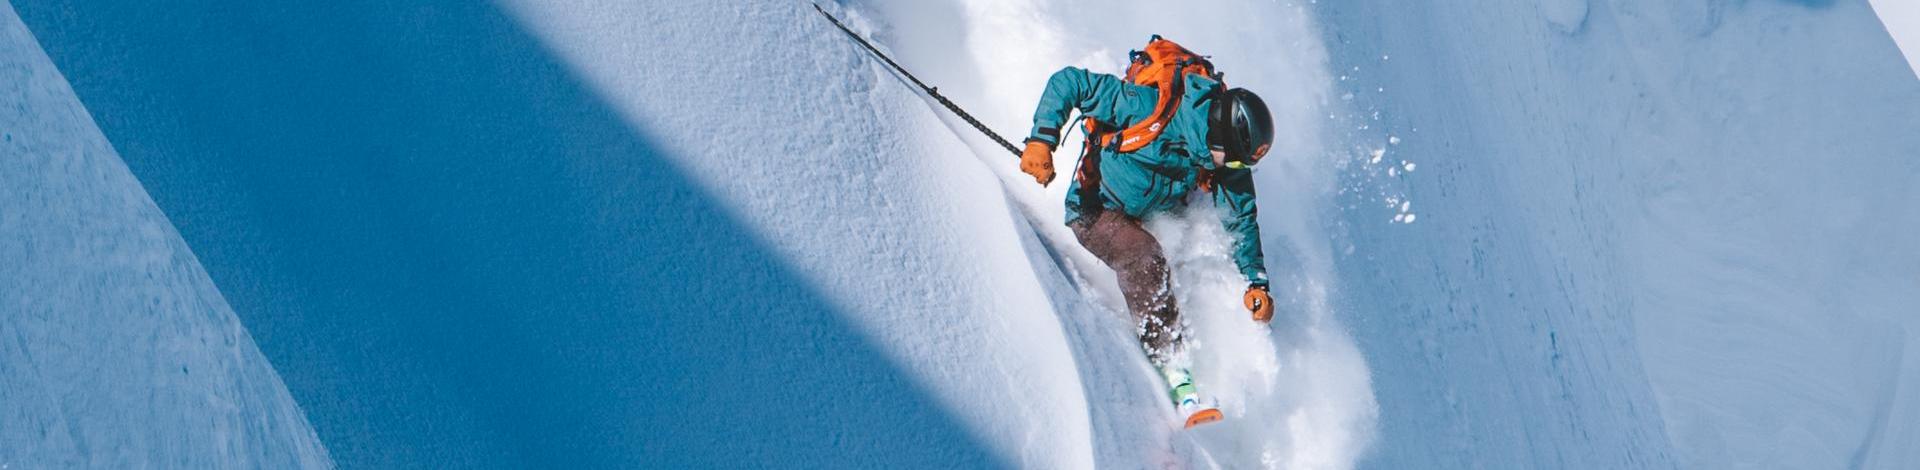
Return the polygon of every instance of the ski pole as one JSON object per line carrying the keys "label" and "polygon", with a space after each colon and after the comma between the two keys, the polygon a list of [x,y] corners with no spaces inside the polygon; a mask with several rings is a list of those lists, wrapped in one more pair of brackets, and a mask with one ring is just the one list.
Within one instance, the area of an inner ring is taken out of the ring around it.
{"label": "ski pole", "polygon": [[1017,157],[1021,155],[1021,151],[1003,137],[989,129],[985,125],[940,93],[933,87],[927,85],[872,45],[864,38],[850,29],[816,3],[812,5],[835,26],[855,40],[860,45],[920,88],[939,103],[960,117],[977,130],[986,135]]}

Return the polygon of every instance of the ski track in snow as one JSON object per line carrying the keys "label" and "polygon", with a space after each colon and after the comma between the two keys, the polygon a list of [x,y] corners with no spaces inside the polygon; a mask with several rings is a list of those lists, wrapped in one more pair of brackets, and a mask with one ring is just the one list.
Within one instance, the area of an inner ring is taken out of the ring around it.
{"label": "ski track in snow", "polygon": [[[1255,171],[1261,188],[1262,229],[1279,310],[1271,331],[1249,321],[1239,299],[1246,285],[1228,257],[1231,243],[1206,198],[1197,199],[1189,213],[1150,222],[1175,268],[1175,291],[1191,336],[1189,359],[1202,392],[1218,397],[1229,418],[1225,423],[1169,436],[1158,422],[1171,414],[1152,368],[1144,365],[1111,272],[1081,248],[1062,224],[1065,180],[1042,190],[1014,168],[1001,150],[952,117],[946,122],[1002,180],[1008,194],[1063,262],[1056,268],[1070,275],[1079,289],[1051,288],[1056,297],[1076,298],[1083,307],[1055,309],[1074,339],[1095,422],[1110,421],[1118,425],[1095,428],[1096,449],[1103,467],[1125,467],[1153,459],[1170,437],[1184,462],[1200,466],[1299,468],[1351,468],[1368,446],[1375,407],[1365,363],[1335,316],[1328,235],[1317,218],[1333,191],[1336,153],[1328,150],[1322,113],[1330,109],[1325,95],[1331,86],[1323,49],[1305,8],[1298,5],[1204,2],[1183,7],[1188,16],[1140,6],[1011,0],[906,6],[882,3],[871,7],[889,22],[875,25],[874,35],[889,43],[906,67],[943,74],[931,81],[994,128],[1021,139],[1046,76],[1066,64],[1114,74],[1122,68],[1126,50],[1159,33],[1209,55],[1228,73],[1228,82],[1260,92],[1274,107],[1279,135],[1273,159]],[[1073,132],[1055,156],[1062,176],[1074,168],[1079,135]],[[1242,19],[1226,26],[1202,21],[1195,11],[1214,11]],[[928,38],[934,31],[965,38],[965,58],[951,56],[951,39]],[[1098,401],[1126,389],[1135,395],[1131,401],[1103,404]],[[1129,385],[1094,386],[1119,380]]]}
{"label": "ski track in snow", "polygon": [[[1162,385],[1141,354],[1109,271],[1078,246],[1061,222],[1063,183],[1041,191],[1016,171],[1004,151],[929,102],[802,4],[763,5],[734,13],[799,25],[800,41],[820,54],[819,75],[841,81],[812,97],[865,96],[862,106],[891,124],[873,129],[821,131],[818,142],[797,142],[789,155],[807,162],[756,168],[714,165],[723,155],[679,161],[716,188],[740,187],[730,206],[780,236],[769,240],[818,274],[870,333],[1012,461],[1037,468],[1146,466],[1350,468],[1367,446],[1374,407],[1364,361],[1334,317],[1329,246],[1316,218],[1333,185],[1331,154],[1321,144],[1323,95],[1331,84],[1317,34],[1299,5],[1207,4],[1266,23],[1257,28],[1200,28],[1199,16],[1163,23],[1187,26],[1148,30],[1162,19],[1144,15],[1111,18],[1103,28],[1063,29],[1067,12],[1086,5],[1010,1],[864,5],[860,8],[828,7],[1003,134],[1019,140],[1045,77],[1067,63],[1116,72],[1127,49],[1160,32],[1206,52],[1274,103],[1283,131],[1274,154],[1285,155],[1261,169],[1262,221],[1281,311],[1272,334],[1252,323],[1239,303],[1244,286],[1227,257],[1225,233],[1203,215],[1179,219],[1156,230],[1197,240],[1182,249],[1179,296],[1197,339],[1192,352],[1197,382],[1227,406],[1228,424],[1180,434]],[[602,2],[508,2],[519,18],[632,116],[675,142],[686,108],[663,102],[635,63],[602,58],[637,56],[615,44],[644,44],[632,30],[670,36],[700,34],[665,20],[630,25],[647,15]],[[895,312],[915,302],[862,290],[873,264],[893,264],[898,252],[923,252],[906,271],[937,271],[949,284],[996,295],[941,297],[943,325]],[[808,235],[820,219],[852,222],[859,232],[892,233],[892,224],[915,226],[917,233],[887,240],[966,239],[965,255],[919,241],[851,251],[839,240]],[[758,82],[758,69],[718,73],[747,79],[723,85],[740,99],[810,109],[836,107],[791,95],[750,98],[793,85]],[[813,192],[854,204],[901,208],[847,221],[844,213],[815,213],[782,202]],[[793,179],[836,183],[769,192],[754,185]],[[683,154],[703,154],[698,139],[682,142]],[[875,180],[889,185],[879,195],[862,188]],[[978,364],[993,364],[994,374],[974,374]],[[952,45],[963,40],[969,53],[955,56]],[[957,202],[968,212],[940,216]],[[1072,152],[1062,152],[1061,168],[1071,168]]]}

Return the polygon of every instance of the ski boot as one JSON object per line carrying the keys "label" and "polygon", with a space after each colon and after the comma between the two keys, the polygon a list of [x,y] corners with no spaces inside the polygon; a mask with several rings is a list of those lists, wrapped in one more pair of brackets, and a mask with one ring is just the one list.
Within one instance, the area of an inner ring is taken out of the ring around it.
{"label": "ski boot", "polygon": [[1179,415],[1185,417],[1185,428],[1192,428],[1202,424],[1223,420],[1223,415],[1216,406],[1201,401],[1187,368],[1169,367],[1162,372],[1171,388],[1170,394]]}

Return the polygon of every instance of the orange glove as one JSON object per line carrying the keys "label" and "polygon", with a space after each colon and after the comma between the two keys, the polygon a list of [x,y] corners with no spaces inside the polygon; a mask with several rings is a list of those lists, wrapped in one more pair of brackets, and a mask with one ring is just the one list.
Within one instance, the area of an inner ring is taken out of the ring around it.
{"label": "orange glove", "polygon": [[1250,310],[1253,321],[1265,323],[1271,320],[1273,312],[1272,300],[1267,287],[1255,285],[1249,287],[1244,297],[1244,305]]}
{"label": "orange glove", "polygon": [[1021,171],[1033,176],[1038,184],[1046,186],[1055,178],[1052,159],[1052,146],[1043,141],[1037,140],[1029,140],[1024,151],[1021,156],[1020,167]]}

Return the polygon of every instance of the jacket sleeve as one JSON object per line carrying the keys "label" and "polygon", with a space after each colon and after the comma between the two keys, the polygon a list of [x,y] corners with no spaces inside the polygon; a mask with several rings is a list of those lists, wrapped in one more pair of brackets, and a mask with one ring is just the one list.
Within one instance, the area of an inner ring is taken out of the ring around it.
{"label": "jacket sleeve", "polygon": [[1222,170],[1216,175],[1216,203],[1227,211],[1222,220],[1227,231],[1235,236],[1232,256],[1238,268],[1251,284],[1263,286],[1268,284],[1260,235],[1257,219],[1257,206],[1251,170]]}
{"label": "jacket sleeve", "polygon": [[1048,81],[1034,115],[1034,123],[1028,140],[1039,140],[1057,147],[1071,110],[1077,110],[1087,117],[1105,122],[1121,122],[1119,111],[1121,100],[1131,98],[1132,92],[1121,78],[1112,75],[1095,73],[1077,67],[1066,67],[1053,74]]}

